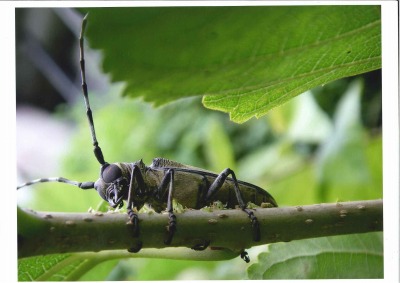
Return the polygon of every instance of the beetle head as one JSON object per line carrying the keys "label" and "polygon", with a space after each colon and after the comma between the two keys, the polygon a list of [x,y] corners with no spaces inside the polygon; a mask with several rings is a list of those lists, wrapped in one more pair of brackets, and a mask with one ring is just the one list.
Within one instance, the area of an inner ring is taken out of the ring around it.
{"label": "beetle head", "polygon": [[120,209],[123,205],[123,201],[126,197],[128,190],[128,186],[129,182],[123,175],[121,170],[118,165],[113,164],[109,164],[107,163],[101,166],[100,178],[95,182],[94,186],[96,190],[102,198],[108,202],[110,206],[114,208],[119,207]]}

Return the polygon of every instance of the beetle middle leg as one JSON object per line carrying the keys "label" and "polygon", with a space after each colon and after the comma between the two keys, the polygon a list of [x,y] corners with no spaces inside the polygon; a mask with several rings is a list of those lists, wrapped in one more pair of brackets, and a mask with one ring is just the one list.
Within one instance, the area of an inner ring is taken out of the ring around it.
{"label": "beetle middle leg", "polygon": [[[161,200],[166,193],[167,185],[168,187],[167,210],[169,217],[169,222],[167,228],[168,235],[164,242],[167,246],[171,243],[177,226],[176,217],[173,212],[173,200],[172,195],[173,197],[174,181],[174,169],[169,169],[165,175],[162,181],[158,190],[159,194],[158,195]],[[198,244],[191,248],[194,250],[200,251],[204,250],[209,246],[210,242],[209,240],[204,240],[203,244]]]}
{"label": "beetle middle leg", "polygon": [[239,188],[238,182],[234,173],[229,167],[219,174],[211,185],[205,199],[208,203],[212,198],[224,184],[228,176],[231,174],[234,185],[234,189],[237,200],[240,208],[245,212],[246,212],[251,221],[253,230],[253,240],[257,242],[260,241],[260,226],[258,221],[252,210],[248,209],[243,199],[243,197]]}
{"label": "beetle middle leg", "polygon": [[169,220],[167,228],[168,235],[167,236],[164,240],[165,245],[169,245],[171,242],[173,237],[176,230],[176,217],[173,212],[173,203],[172,198],[174,186],[174,171],[173,169],[169,169],[164,176],[164,177],[158,189],[158,196],[161,200],[162,199],[166,191],[168,185],[167,209],[167,211],[169,215]]}
{"label": "beetle middle leg", "polygon": [[194,245],[196,246],[194,246],[190,248],[196,251],[202,251],[206,249],[210,244],[210,241],[208,240],[204,240],[203,243],[199,244]]}

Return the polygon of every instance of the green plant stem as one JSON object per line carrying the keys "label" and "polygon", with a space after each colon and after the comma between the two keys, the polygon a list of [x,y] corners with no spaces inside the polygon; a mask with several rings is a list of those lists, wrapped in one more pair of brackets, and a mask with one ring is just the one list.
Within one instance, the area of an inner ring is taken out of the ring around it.
{"label": "green plant stem", "polygon": [[[187,210],[182,213],[176,213],[177,219],[177,229],[170,247],[191,247],[206,240],[211,242],[210,246],[207,251],[227,250],[236,253],[253,246],[276,242],[284,242],[301,239],[317,237],[378,231],[383,231],[383,200],[349,202],[273,208],[256,208],[255,213],[261,228],[261,242],[253,242],[251,223],[247,215],[238,209],[230,210],[217,210],[210,212],[199,210]],[[166,235],[166,228],[168,221],[168,214],[146,213],[139,214],[140,222],[140,233],[139,238],[132,237],[132,227],[125,213],[70,213],[38,212],[18,208],[18,254],[19,258],[38,255],[127,249],[136,246],[139,240],[143,243],[143,248],[165,248],[163,241]]]}

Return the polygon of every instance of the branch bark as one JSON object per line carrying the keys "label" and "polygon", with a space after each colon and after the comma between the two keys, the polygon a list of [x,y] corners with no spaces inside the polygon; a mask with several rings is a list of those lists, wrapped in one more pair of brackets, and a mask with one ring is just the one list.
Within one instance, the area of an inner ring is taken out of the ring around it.
{"label": "branch bark", "polygon": [[[263,244],[317,237],[378,231],[383,231],[383,200],[371,200],[290,207],[268,208],[257,208],[254,212],[260,223],[261,231],[261,242],[252,241],[252,232],[250,220],[245,213],[238,209],[232,210],[218,210],[211,212],[199,210],[188,210],[182,213],[176,213],[177,219],[177,230],[170,247],[191,247],[206,240],[211,242],[209,250],[228,250],[237,253],[249,247]],[[139,214],[140,222],[140,238],[132,238],[131,228],[126,213],[60,213],[31,211],[18,208],[18,258],[40,255],[63,253],[127,249],[137,245],[139,239],[143,244],[143,248],[165,248],[163,241],[166,234],[166,228],[168,221],[168,214],[147,213]]]}

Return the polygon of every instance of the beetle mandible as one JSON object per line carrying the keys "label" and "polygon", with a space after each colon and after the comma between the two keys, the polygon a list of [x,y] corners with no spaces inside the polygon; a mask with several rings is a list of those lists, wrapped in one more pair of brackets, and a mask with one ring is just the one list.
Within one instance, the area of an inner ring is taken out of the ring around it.
{"label": "beetle mandible", "polygon": [[[80,65],[82,88],[95,156],[101,166],[99,179],[95,182],[77,182],[62,177],[37,179],[20,185],[16,189],[42,182],[61,182],[76,186],[82,189],[95,189],[104,200],[113,208],[122,207],[125,200],[128,217],[133,227],[133,237],[139,237],[139,217],[133,208],[140,208],[147,202],[157,213],[166,209],[168,217],[167,235],[164,240],[165,245],[170,245],[177,227],[177,220],[173,210],[173,198],[184,207],[195,209],[204,207],[217,200],[225,204],[226,208],[233,208],[237,206],[248,215],[253,229],[253,241],[260,241],[260,225],[253,211],[247,207],[247,203],[251,202],[257,205],[268,203],[275,208],[278,204],[268,192],[252,184],[237,180],[234,172],[228,168],[217,174],[209,171],[162,158],[155,158],[150,166],[146,166],[141,160],[131,163],[116,162],[111,164],[105,161],[102,151],[96,138],[94,123],[92,113],[89,102],[85,71],[84,44],[84,33],[87,22],[87,14],[83,19],[79,38],[80,54]],[[196,245],[192,249],[200,251],[206,249],[211,242],[205,239],[204,243]],[[138,245],[129,249],[130,252],[139,252],[142,246],[140,240]],[[249,259],[246,251],[242,251],[241,256],[248,263]]]}

